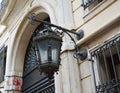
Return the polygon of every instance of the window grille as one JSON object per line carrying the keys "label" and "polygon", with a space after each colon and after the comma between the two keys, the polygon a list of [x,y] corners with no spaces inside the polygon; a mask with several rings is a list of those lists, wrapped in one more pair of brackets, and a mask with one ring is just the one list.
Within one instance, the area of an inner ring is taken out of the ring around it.
{"label": "window grille", "polygon": [[87,8],[96,6],[97,4],[103,1],[104,0],[82,0],[82,4],[81,7],[82,5],[85,11]]}
{"label": "window grille", "polygon": [[6,50],[6,47],[2,47],[0,50],[0,81],[1,83],[4,79],[5,69],[5,67],[6,63],[5,65],[6,58],[5,54]]}
{"label": "window grille", "polygon": [[103,45],[93,51],[90,51],[91,57],[91,66],[93,74],[95,89],[96,93],[120,93],[120,36],[119,36],[115,38],[110,41],[107,42]]}

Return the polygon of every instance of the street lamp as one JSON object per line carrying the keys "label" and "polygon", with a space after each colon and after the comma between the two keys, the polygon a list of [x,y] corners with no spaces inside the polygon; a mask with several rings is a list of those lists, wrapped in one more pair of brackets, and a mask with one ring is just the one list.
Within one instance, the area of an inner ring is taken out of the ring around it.
{"label": "street lamp", "polygon": [[78,40],[79,40],[84,37],[84,32],[85,31],[81,30],[76,33],[75,31],[71,30],[69,30],[60,26],[55,25],[42,20],[38,19],[35,14],[32,14],[28,17],[31,22],[39,22],[44,24],[47,26],[45,26],[46,28],[41,31],[34,37],[33,36],[33,40],[35,44],[36,55],[38,56],[39,62],[39,66],[40,70],[46,74],[47,74],[49,79],[53,76],[54,72],[57,72],[59,68],[60,62],[60,54],[62,42],[62,38],[59,32],[57,31],[55,31],[51,28],[53,27],[58,29],[56,30],[61,30],[67,34],[68,34],[68,35],[74,43],[75,44],[75,48],[76,52],[74,56],[76,58],[80,58],[78,59],[82,60],[86,59],[87,55],[87,51],[85,50],[79,50],[77,45],[75,41],[69,33],[72,33],[76,35]]}
{"label": "street lamp", "polygon": [[60,33],[54,31],[49,27],[47,27],[38,34],[36,35],[38,36],[33,37],[33,41],[34,41],[38,56],[39,62],[40,62],[39,66],[42,73],[43,72],[47,74],[50,79],[54,73],[55,72],[57,72],[59,68],[60,62],[60,53],[62,42],[62,38],[60,37]]}

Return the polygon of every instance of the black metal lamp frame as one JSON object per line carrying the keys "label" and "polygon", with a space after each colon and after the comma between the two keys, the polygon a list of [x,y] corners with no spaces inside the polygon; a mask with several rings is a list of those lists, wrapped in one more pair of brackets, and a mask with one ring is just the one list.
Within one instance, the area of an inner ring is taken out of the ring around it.
{"label": "black metal lamp frame", "polygon": [[74,39],[69,33],[75,34],[77,39],[78,40],[82,39],[84,36],[84,31],[83,30],[79,30],[77,33],[75,29],[70,30],[62,27],[60,26],[58,26],[54,24],[52,24],[48,22],[38,19],[34,13],[31,13],[29,17],[28,18],[31,22],[35,22],[42,23],[48,26],[56,28],[63,31],[64,32],[69,36],[74,43],[75,44],[75,48],[76,52],[73,56],[78,59],[78,58],[83,61],[84,60],[87,58],[87,50],[83,49],[85,50],[79,50],[77,45]]}

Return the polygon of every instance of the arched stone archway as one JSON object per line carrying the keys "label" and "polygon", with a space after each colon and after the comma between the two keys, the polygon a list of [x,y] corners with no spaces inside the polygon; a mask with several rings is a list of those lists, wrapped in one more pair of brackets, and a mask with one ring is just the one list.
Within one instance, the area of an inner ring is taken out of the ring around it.
{"label": "arched stone archway", "polygon": [[21,17],[21,21],[22,20],[17,27],[14,32],[15,33],[12,33],[10,38],[9,39],[10,43],[8,45],[8,52],[7,57],[8,55],[6,67],[5,84],[5,91],[16,91],[16,93],[18,93],[18,91],[21,91],[22,81],[23,70],[24,64],[24,60],[27,47],[32,34],[35,31],[36,27],[40,24],[34,24],[34,25],[30,23],[30,22],[27,18],[31,12],[35,13],[37,16],[39,18],[43,20],[45,18],[49,16],[52,23],[56,23],[56,18],[54,12],[54,11],[49,4],[42,2],[38,5],[34,6],[26,13]]}
{"label": "arched stone archway", "polygon": [[[51,6],[53,5],[52,2],[45,0],[27,0],[31,2],[31,4],[30,2],[27,8],[26,6],[26,10],[22,12],[21,18],[17,21],[20,21],[15,25],[17,25],[13,30],[15,31],[11,31],[8,42],[7,61],[6,65],[5,82],[5,86],[4,88],[6,92],[4,93],[21,93],[22,79],[23,70],[25,53],[31,36],[33,32],[38,25],[39,24],[32,25],[27,18],[30,13],[33,12],[38,15],[39,18],[45,14],[46,15],[50,17],[51,24],[52,23],[57,24],[66,28],[71,29],[72,29],[74,24],[73,19],[71,4],[71,1],[69,0],[53,0],[56,1],[56,6]],[[63,53],[63,60],[61,60],[61,64],[59,74],[57,75],[55,75],[55,87],[56,93],[81,93],[80,90],[79,75],[78,66],[75,62],[77,61],[71,58],[73,57],[73,56],[71,51],[68,50],[72,50],[74,45],[72,44],[70,39],[66,36],[64,34],[63,41],[62,50],[66,52]],[[77,76],[75,77],[70,77],[72,76]],[[44,18],[45,17],[41,18],[44,19]],[[77,71],[76,72],[76,73],[73,72]],[[35,2],[37,3],[34,3]],[[66,51],[67,50],[69,51]],[[75,70],[72,70],[73,69]]]}

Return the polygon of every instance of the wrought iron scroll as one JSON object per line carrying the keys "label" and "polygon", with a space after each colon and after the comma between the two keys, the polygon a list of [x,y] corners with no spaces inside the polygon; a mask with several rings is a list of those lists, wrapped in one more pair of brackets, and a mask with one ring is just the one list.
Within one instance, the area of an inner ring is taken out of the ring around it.
{"label": "wrought iron scroll", "polygon": [[39,63],[36,56],[35,49],[33,44],[33,40],[31,43],[30,41],[29,48],[28,47],[27,51],[25,59],[24,71],[26,71],[31,68],[33,68],[39,64]]}

